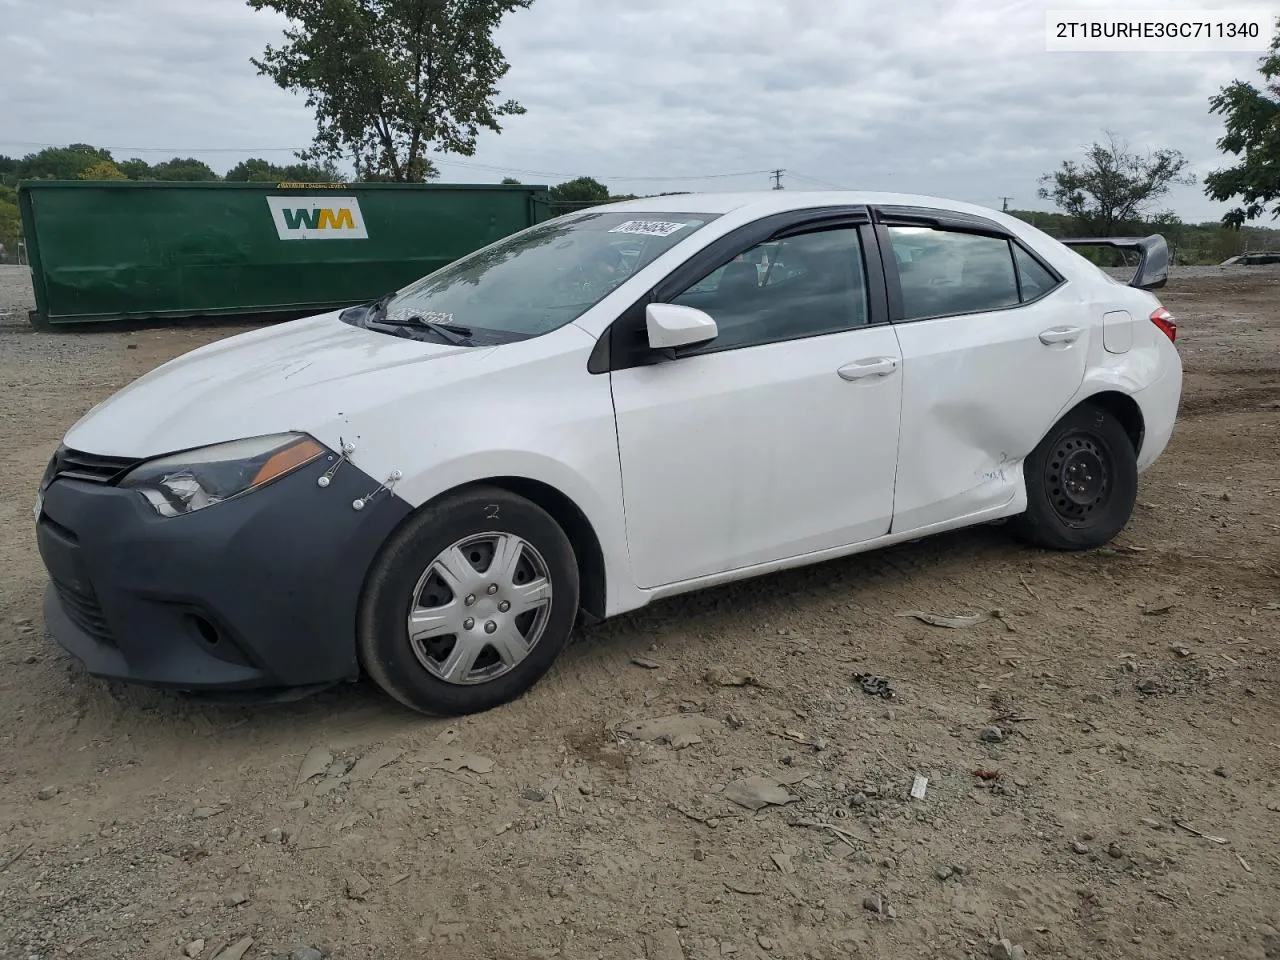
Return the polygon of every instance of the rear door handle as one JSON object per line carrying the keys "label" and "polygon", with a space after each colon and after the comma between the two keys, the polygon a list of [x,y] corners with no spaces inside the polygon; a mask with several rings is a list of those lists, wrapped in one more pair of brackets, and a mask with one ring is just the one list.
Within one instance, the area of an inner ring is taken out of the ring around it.
{"label": "rear door handle", "polygon": [[1063,343],[1070,344],[1076,342],[1083,333],[1083,329],[1078,327],[1054,327],[1040,333],[1039,338],[1042,343],[1048,345]]}
{"label": "rear door handle", "polygon": [[838,374],[843,380],[854,381],[874,377],[885,377],[895,372],[898,366],[898,359],[890,357],[873,357],[860,360],[845,365],[837,369]]}

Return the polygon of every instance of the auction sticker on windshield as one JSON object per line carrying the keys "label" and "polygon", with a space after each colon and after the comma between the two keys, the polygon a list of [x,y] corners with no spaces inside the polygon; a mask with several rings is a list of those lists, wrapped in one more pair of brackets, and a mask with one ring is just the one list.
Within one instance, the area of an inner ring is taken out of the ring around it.
{"label": "auction sticker on windshield", "polygon": [[624,233],[663,237],[667,237],[684,228],[687,224],[680,222],[676,222],[653,220],[629,220],[611,229],[609,233]]}

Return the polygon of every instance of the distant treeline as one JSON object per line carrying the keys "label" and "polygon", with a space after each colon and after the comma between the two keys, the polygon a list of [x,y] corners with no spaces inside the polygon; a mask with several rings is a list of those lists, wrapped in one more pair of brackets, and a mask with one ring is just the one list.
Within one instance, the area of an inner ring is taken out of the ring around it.
{"label": "distant treeline", "polygon": [[[1117,235],[1145,236],[1155,233],[1163,235],[1169,245],[1173,263],[1185,265],[1211,265],[1240,254],[1253,251],[1280,251],[1280,230],[1262,227],[1245,226],[1238,230],[1223,226],[1220,222],[1186,223],[1165,216],[1154,222],[1133,222]],[[1079,236],[1070,216],[1060,213],[1012,210],[1010,214],[1031,224],[1055,237]],[[1079,251],[1108,266],[1106,251],[1099,250],[1096,256],[1091,248]]]}

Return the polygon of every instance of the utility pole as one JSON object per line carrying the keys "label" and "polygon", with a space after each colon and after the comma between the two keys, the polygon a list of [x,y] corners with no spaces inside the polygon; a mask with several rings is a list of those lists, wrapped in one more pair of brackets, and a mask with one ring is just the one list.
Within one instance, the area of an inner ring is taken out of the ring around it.
{"label": "utility pole", "polygon": [[1008,212],[1009,208],[1008,204],[1012,197],[1001,197],[1002,203],[1002,212]]}
{"label": "utility pole", "polygon": [[773,190],[779,190],[783,189],[782,182],[782,177],[785,171],[784,169],[779,168],[771,171],[771,176],[774,182]]}

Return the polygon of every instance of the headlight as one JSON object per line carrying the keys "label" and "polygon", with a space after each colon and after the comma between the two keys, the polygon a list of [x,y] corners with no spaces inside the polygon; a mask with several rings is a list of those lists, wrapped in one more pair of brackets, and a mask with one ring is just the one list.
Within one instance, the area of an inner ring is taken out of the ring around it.
{"label": "headlight", "polygon": [[151,460],[134,469],[119,482],[120,487],[136,489],[160,515],[168,517],[183,515],[243,494],[286,475],[323,455],[327,451],[320,443],[305,434],[290,433],[251,438],[205,447]]}

